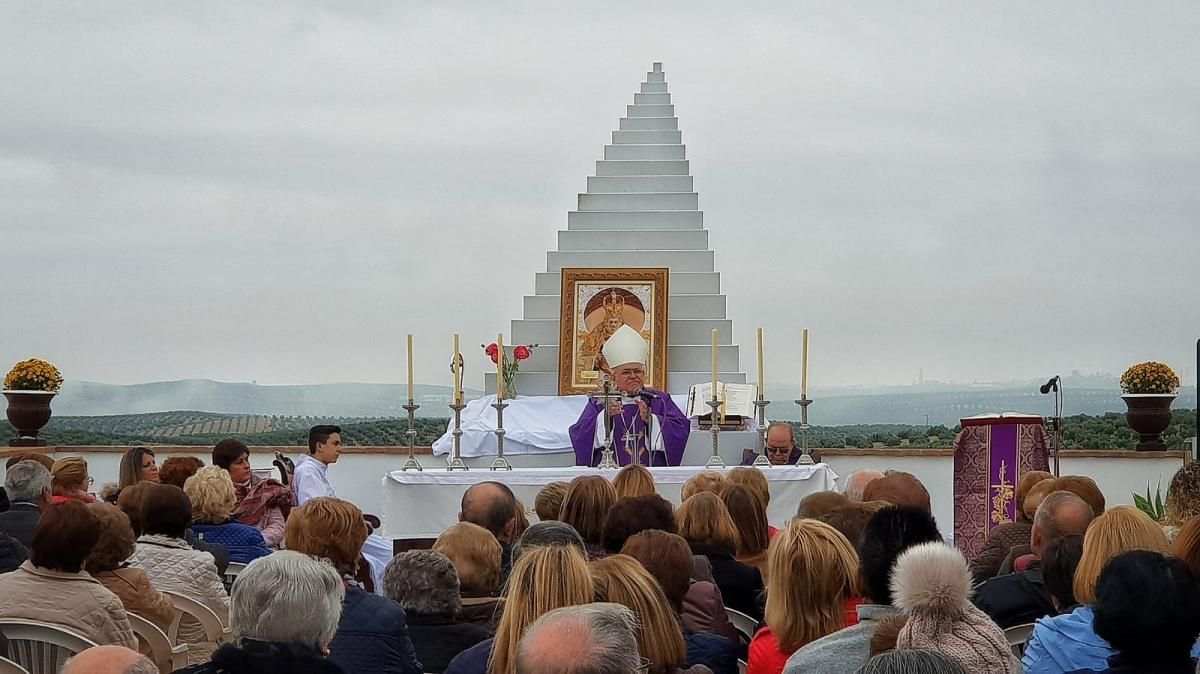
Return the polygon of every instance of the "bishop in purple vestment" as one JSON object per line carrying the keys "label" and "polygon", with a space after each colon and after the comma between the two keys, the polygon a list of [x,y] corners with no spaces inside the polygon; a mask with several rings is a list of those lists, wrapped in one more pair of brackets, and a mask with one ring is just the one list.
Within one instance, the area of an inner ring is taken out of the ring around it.
{"label": "bishop in purple vestment", "polygon": [[[679,465],[690,431],[690,423],[667,393],[643,387],[648,345],[636,331],[626,325],[617,330],[603,346],[602,351],[615,387],[625,396],[634,398],[633,402],[622,404],[613,400],[611,414],[613,450],[619,465],[633,463],[633,455],[626,447],[626,435],[632,435],[639,463],[650,466]],[[590,399],[578,421],[569,430],[578,465],[597,466],[600,460],[605,436],[605,417],[602,399]],[[648,426],[650,439],[646,441]]]}

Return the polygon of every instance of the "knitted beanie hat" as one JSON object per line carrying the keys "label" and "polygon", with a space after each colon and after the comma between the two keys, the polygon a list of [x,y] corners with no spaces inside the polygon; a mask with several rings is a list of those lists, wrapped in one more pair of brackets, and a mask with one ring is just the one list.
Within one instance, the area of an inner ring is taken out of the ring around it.
{"label": "knitted beanie hat", "polygon": [[958,550],[940,542],[922,544],[910,548],[901,555],[893,568],[891,583],[893,603],[909,618],[897,637],[896,649],[937,651],[956,661],[972,674],[1014,674],[1020,669],[1001,629],[986,615],[970,602],[971,578],[966,560]]}

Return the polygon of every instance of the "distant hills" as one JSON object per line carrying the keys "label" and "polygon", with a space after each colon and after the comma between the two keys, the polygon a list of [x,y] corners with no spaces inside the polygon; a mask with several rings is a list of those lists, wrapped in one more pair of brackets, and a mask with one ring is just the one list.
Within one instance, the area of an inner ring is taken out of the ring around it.
{"label": "distant hills", "polygon": [[[238,416],[314,417],[328,419],[402,417],[406,393],[404,385],[360,383],[271,386],[203,380],[186,380],[128,385],[117,385],[78,381],[68,382],[54,404],[55,416],[127,415],[188,410]],[[816,425],[890,424],[954,426],[962,418],[990,412],[1022,412],[1046,416],[1052,413],[1053,398],[1038,394],[1039,381],[974,385],[927,383],[910,386],[815,389],[811,392],[810,422]],[[1115,377],[1100,375],[1063,377],[1067,415],[1085,414],[1097,416],[1125,410]],[[449,386],[416,385],[414,394],[421,405],[418,416],[442,418],[448,416]],[[800,390],[768,386],[767,395],[773,402],[767,412],[772,419],[799,420],[799,407],[793,403]],[[1177,410],[1196,407],[1195,387],[1183,388],[1174,406]],[[467,390],[467,398],[478,397],[482,392]],[[244,431],[281,430],[264,427]]]}

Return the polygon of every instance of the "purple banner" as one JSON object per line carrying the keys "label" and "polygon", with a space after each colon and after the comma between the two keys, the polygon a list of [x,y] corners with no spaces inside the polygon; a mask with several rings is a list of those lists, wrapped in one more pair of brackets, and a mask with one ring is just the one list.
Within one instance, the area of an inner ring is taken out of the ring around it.
{"label": "purple banner", "polygon": [[1019,478],[1018,425],[998,424],[989,427],[990,437],[988,444],[988,497],[989,515],[987,523],[987,531],[999,525],[1016,519],[1018,505],[1015,501],[1016,484]]}

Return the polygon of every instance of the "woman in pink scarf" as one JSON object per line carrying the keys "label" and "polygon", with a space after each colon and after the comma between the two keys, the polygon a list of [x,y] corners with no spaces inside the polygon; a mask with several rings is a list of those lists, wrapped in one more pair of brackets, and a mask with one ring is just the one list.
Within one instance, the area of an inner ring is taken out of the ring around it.
{"label": "woman in pink scarf", "polygon": [[212,455],[213,464],[228,471],[234,484],[238,505],[234,517],[237,522],[251,526],[261,531],[266,544],[273,548],[279,548],[284,538],[286,516],[295,502],[290,488],[273,479],[259,477],[253,474],[249,462],[249,450],[245,444],[235,439],[225,439],[215,445]]}

